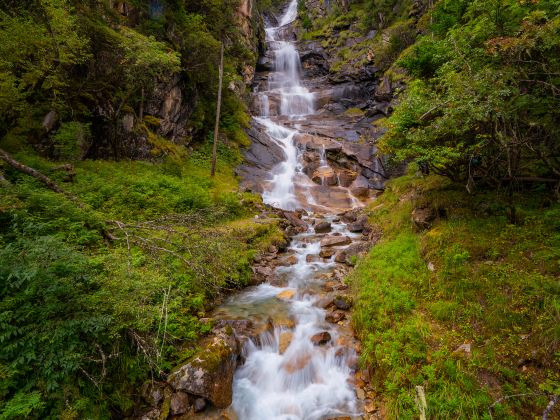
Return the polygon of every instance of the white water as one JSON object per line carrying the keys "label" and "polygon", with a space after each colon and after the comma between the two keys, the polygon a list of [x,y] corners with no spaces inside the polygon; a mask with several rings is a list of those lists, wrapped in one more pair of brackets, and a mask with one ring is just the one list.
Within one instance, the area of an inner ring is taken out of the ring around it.
{"label": "white water", "polygon": [[[314,97],[301,83],[301,63],[299,55],[293,42],[281,39],[282,27],[294,21],[297,15],[297,1],[293,0],[284,15],[280,20],[280,26],[266,29],[267,40],[269,47],[273,49],[275,60],[274,70],[269,78],[268,93],[280,95],[280,104],[279,115],[295,119],[314,113]],[[272,121],[269,115],[270,109],[268,96],[266,92],[260,95],[262,117],[255,120],[265,126],[265,132],[282,147],[288,158],[274,169],[270,188],[264,192],[263,199],[265,203],[287,210],[293,210],[301,206],[294,193],[294,178],[297,172],[298,162],[298,154],[293,139],[296,132]]]}
{"label": "white water", "polygon": [[[278,269],[280,275],[285,275],[289,280],[286,287],[277,287],[265,283],[238,297],[231,303],[232,311],[243,309],[246,316],[256,318],[262,315],[263,308],[270,307],[279,300],[276,295],[287,290],[293,290],[297,294],[281,308],[275,310],[295,320],[292,341],[283,354],[279,353],[280,335],[290,329],[276,326],[272,331],[261,334],[259,344],[251,342],[245,348],[246,361],[237,371],[234,378],[233,407],[240,419],[255,420],[281,419],[286,420],[307,419],[311,420],[360,415],[355,392],[350,380],[352,373],[349,362],[357,356],[354,351],[344,345],[337,327],[325,322],[325,310],[315,306],[319,297],[314,291],[319,289],[322,282],[318,275],[333,269],[335,265],[334,261],[307,263],[306,255],[317,255],[320,250],[319,239],[311,240],[313,232],[309,232],[294,237],[289,251],[293,251],[299,260],[295,265]],[[331,336],[331,341],[323,346],[313,346],[311,336],[327,330]],[[333,223],[333,232],[347,233],[345,225]]]}
{"label": "white water", "polygon": [[[306,262],[307,255],[316,256],[320,251],[320,240],[311,230],[293,238],[290,249],[297,257],[297,264],[278,268],[277,275],[288,279],[286,287],[278,287],[265,283],[236,297],[224,310],[245,318],[262,319],[272,312],[295,321],[295,328],[277,326],[261,335],[257,343],[250,342],[243,350],[247,360],[235,373],[233,391],[233,407],[240,420],[314,420],[345,416],[356,416],[360,415],[352,380],[351,362],[356,356],[354,350],[344,344],[351,339],[336,326],[325,321],[325,310],[316,305],[323,280],[319,276],[334,269],[334,257],[328,261]],[[275,70],[269,77],[268,91],[259,93],[261,117],[254,119],[272,139],[283,148],[287,159],[274,168],[269,186],[263,194],[264,202],[285,210],[290,210],[315,203],[311,190],[312,183],[308,178],[302,182],[308,192],[305,203],[301,203],[296,196],[294,182],[296,178],[306,177],[301,171],[294,139],[298,131],[275,122],[270,116],[269,94],[277,94],[280,98],[279,114],[293,122],[314,112],[313,95],[301,84],[301,62],[294,44],[282,38],[282,27],[294,21],[297,15],[297,0],[292,0],[277,28],[267,28],[267,40],[275,55]],[[331,336],[330,342],[322,346],[313,346],[311,336],[327,330]],[[288,331],[294,335],[284,354],[279,354],[280,335]],[[344,223],[333,223],[333,231],[348,234]],[[278,299],[278,294],[290,290],[296,292],[290,300]],[[321,165],[327,166],[326,158],[322,154]]]}

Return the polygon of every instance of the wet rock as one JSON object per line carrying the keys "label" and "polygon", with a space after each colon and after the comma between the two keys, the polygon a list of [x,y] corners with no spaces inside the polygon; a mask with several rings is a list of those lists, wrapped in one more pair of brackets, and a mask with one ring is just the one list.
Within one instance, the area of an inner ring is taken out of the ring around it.
{"label": "wet rock", "polygon": [[327,344],[331,339],[331,335],[327,331],[323,331],[323,332],[316,334],[311,337],[311,341],[315,346],[319,346]]}
{"label": "wet rock", "polygon": [[342,295],[337,295],[334,299],[334,304],[338,309],[343,310],[349,310],[352,306],[353,302],[351,297]]}
{"label": "wet rock", "polygon": [[295,291],[293,290],[286,290],[275,296],[279,299],[283,300],[287,300],[292,299],[295,295]]}
{"label": "wet rock", "polygon": [[325,309],[333,305],[334,303],[334,299],[331,297],[325,297],[320,299],[316,302],[315,306]]}
{"label": "wet rock", "polygon": [[343,170],[338,173],[338,178],[340,186],[345,187],[350,187],[351,185],[357,177],[358,175],[355,171],[347,170]]}
{"label": "wet rock", "polygon": [[330,222],[326,221],[324,221],[317,223],[314,227],[314,229],[315,233],[319,234],[323,233],[327,233],[331,231],[332,227]]}
{"label": "wet rock", "polygon": [[335,311],[327,314],[325,318],[326,321],[332,323],[337,323],[345,319],[346,317],[345,313],[341,311]]}
{"label": "wet rock", "polygon": [[320,256],[316,255],[314,255],[308,254],[306,257],[306,261],[307,263],[311,263],[315,262],[320,261]]}
{"label": "wet rock", "polygon": [[430,207],[426,207],[422,208],[415,208],[412,212],[411,217],[413,222],[415,226],[418,230],[426,230],[432,228],[432,222],[436,219],[436,214],[434,210]]}
{"label": "wet rock", "polygon": [[174,415],[178,415],[186,413],[190,410],[189,397],[187,393],[181,392],[177,392],[172,395],[170,405],[170,414]]}
{"label": "wet rock", "polygon": [[293,338],[293,333],[287,331],[281,333],[279,339],[279,354],[283,354],[289,346]]}
{"label": "wet rock", "polygon": [[322,258],[331,258],[336,252],[334,249],[330,248],[323,248],[325,249],[321,249],[319,256]]}
{"label": "wet rock", "polygon": [[328,236],[321,240],[321,247],[327,247],[340,246],[347,245],[351,243],[351,239],[349,237],[345,236]]}
{"label": "wet rock", "polygon": [[311,355],[306,353],[307,354],[300,354],[296,355],[293,359],[286,361],[281,367],[289,373],[293,373],[301,370],[305,368],[311,359]]}
{"label": "wet rock", "polygon": [[353,233],[361,232],[367,227],[368,223],[368,217],[364,215],[363,215],[359,217],[358,217],[356,221],[348,224],[347,227],[350,232],[355,232]]}

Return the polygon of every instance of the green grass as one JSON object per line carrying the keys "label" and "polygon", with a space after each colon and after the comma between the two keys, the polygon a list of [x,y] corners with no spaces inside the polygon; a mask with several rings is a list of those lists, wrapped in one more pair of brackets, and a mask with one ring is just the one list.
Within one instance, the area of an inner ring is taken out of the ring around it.
{"label": "green grass", "polygon": [[[421,178],[409,175],[390,182],[386,193],[370,206],[370,220],[384,230],[384,237],[357,266],[349,279],[356,298],[353,323],[363,343],[362,363],[372,372],[374,389],[383,396],[389,418],[418,418],[414,389],[418,384],[425,388],[429,418],[489,418],[489,409],[494,418],[530,418],[543,412],[551,394],[560,392],[560,283],[560,206],[537,192],[516,196],[521,222],[515,226],[507,223],[505,202],[499,195],[482,193],[471,197],[459,187],[437,177]],[[416,232],[409,216],[413,207],[431,205],[441,216],[427,232]],[[471,343],[472,352],[470,356],[455,350],[464,343]],[[504,399],[501,403],[493,405],[499,398],[518,394],[523,396]],[[429,262],[434,268],[433,272],[428,269]]]}

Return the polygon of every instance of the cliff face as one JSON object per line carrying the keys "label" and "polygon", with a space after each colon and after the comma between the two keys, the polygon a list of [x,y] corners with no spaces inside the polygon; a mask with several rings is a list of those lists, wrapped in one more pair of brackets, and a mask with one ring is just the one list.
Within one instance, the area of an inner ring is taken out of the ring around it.
{"label": "cliff face", "polygon": [[[94,141],[87,153],[87,157],[96,158],[118,158],[147,159],[159,156],[154,151],[154,138],[161,139],[180,145],[188,145],[193,139],[205,135],[200,130],[201,125],[209,127],[211,104],[215,99],[214,82],[209,82],[203,87],[198,82],[198,70],[196,61],[191,69],[184,65],[177,71],[167,71],[150,81],[148,89],[138,88],[135,100],[121,101],[115,98],[114,92],[96,97],[96,103],[93,111],[92,126]],[[223,87],[240,100],[244,100],[247,87],[251,84],[255,70],[255,58],[263,43],[264,35],[261,15],[254,4],[254,0],[241,0],[237,9],[230,11],[232,19],[236,26],[234,36],[246,53],[233,60],[228,57],[226,44],[226,64],[235,67],[234,81]],[[167,13],[175,13],[163,2],[152,0],[148,9],[140,10],[125,2],[111,1],[109,4],[122,24],[132,26],[146,24],[146,21],[157,21]],[[119,67],[120,55],[102,47],[95,54],[90,67],[92,76],[97,79],[111,80],[115,78],[115,69]],[[181,45],[190,41],[182,39],[184,35],[170,24],[166,29],[165,36],[173,47],[181,53]],[[217,62],[205,77],[211,80],[215,71],[217,80]],[[187,60],[183,57],[183,63]]]}

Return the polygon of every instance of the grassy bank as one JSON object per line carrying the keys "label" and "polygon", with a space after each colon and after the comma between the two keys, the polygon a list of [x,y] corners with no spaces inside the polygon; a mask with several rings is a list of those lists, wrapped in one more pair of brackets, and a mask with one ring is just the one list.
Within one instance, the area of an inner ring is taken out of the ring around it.
{"label": "grassy bank", "polygon": [[48,175],[82,203],[82,208],[63,196],[47,189],[33,178],[6,167],[2,168],[8,183],[0,188],[0,398],[0,418],[105,418],[126,416],[138,400],[143,380],[160,378],[173,366],[191,354],[198,338],[208,327],[198,322],[221,296],[249,283],[252,257],[284,237],[274,222],[258,223],[253,219],[259,201],[256,196],[238,193],[233,168],[239,159],[235,148],[222,149],[216,178],[209,178],[208,146],[204,146],[183,159],[169,159],[163,163],[91,161],[75,162],[75,178],[69,183],[67,172],[31,153],[19,152],[16,158]]}
{"label": "grassy bank", "polygon": [[[371,371],[373,387],[385,404],[389,418],[417,418],[419,412],[415,398],[415,386],[422,386],[425,391],[429,418],[533,418],[542,414],[552,396],[560,394],[560,206],[537,191],[516,197],[519,222],[514,225],[507,223],[507,201],[496,192],[467,195],[463,188],[441,178],[411,175],[390,181],[385,194],[370,206],[370,220],[384,230],[383,238],[359,264],[349,279],[356,298],[354,325],[363,343],[362,363]],[[413,208],[432,208],[436,218],[429,230],[419,231],[410,220]]]}

